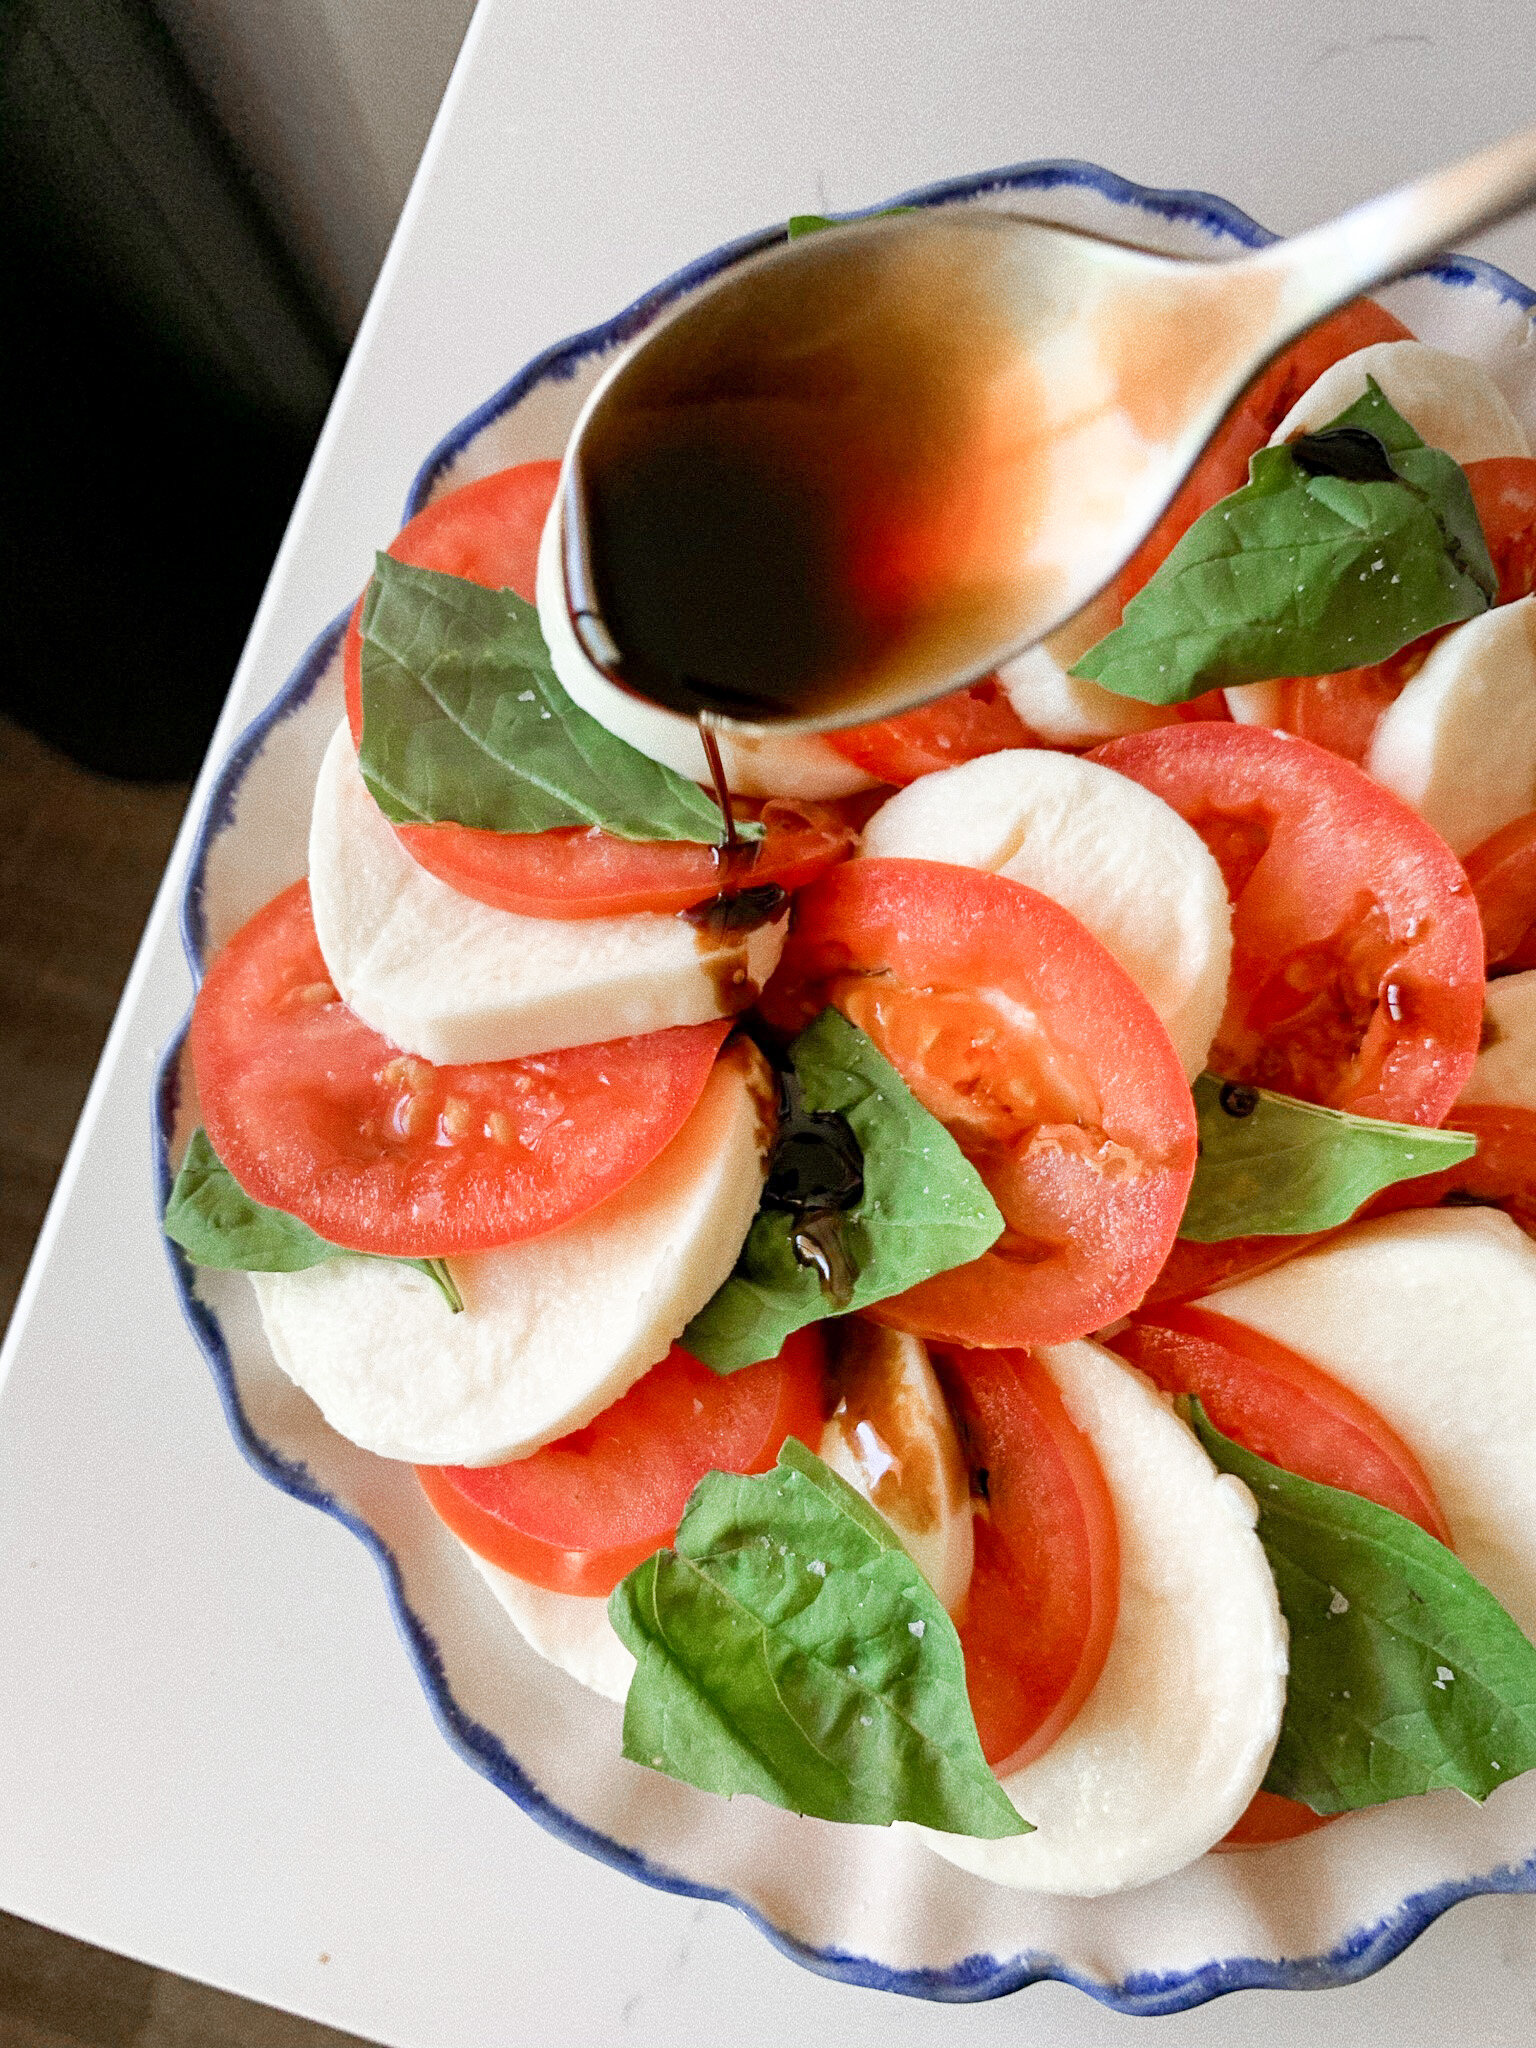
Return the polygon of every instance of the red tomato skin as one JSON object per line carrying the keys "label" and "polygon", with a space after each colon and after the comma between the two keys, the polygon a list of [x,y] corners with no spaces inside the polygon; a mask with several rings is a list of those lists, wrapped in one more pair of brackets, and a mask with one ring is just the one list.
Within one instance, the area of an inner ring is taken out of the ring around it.
{"label": "red tomato skin", "polygon": [[420,1481],[439,1518],[479,1556],[529,1583],[559,1593],[606,1596],[635,1566],[671,1544],[691,1492],[708,1471],[758,1474],[771,1468],[785,1439],[793,1434],[814,1451],[820,1438],[825,1406],[825,1362],[820,1332],[815,1327],[791,1335],[778,1357],[725,1376],[714,1374],[679,1345],[590,1423],[523,1459],[487,1468],[417,1467]]}
{"label": "red tomato skin", "polygon": [[1536,1111],[1514,1106],[1487,1104],[1458,1105],[1447,1120],[1448,1126],[1475,1136],[1479,1148],[1472,1157],[1440,1173],[1395,1184],[1375,1196],[1362,1213],[1372,1215],[1435,1205],[1450,1200],[1500,1207],[1530,1236],[1536,1239]]}
{"label": "red tomato skin", "polygon": [[[831,807],[778,800],[739,804],[741,816],[766,823],[769,835],[725,871],[717,847],[687,842],[636,843],[589,828],[564,828],[536,834],[505,834],[449,823],[395,826],[399,841],[418,864],[466,897],[519,915],[565,920],[683,911],[729,889],[775,884],[791,892],[851,850],[855,835]],[[508,588],[533,603],[540,536],[557,486],[559,463],[537,461],[505,470],[437,498],[406,525],[387,551],[398,560],[495,588]],[[360,745],[362,729],[360,598],[349,620],[344,648],[345,700],[354,745]]]}
{"label": "red tomato skin", "polygon": [[733,804],[738,820],[763,821],[768,834],[726,862],[717,846],[684,842],[633,842],[590,828],[562,828],[534,834],[506,834],[448,823],[395,827],[397,836],[416,862],[465,896],[523,916],[573,920],[645,913],[675,915],[727,891],[774,884],[792,893],[853,850],[858,835],[830,805],[779,798],[762,801],[737,798]]}
{"label": "red tomato skin", "polygon": [[1216,1311],[1190,1304],[1137,1314],[1109,1347],[1169,1393],[1195,1395],[1218,1430],[1254,1455],[1316,1483],[1356,1493],[1412,1521],[1449,1547],[1450,1535],[1429,1480],[1410,1448],[1367,1402],[1295,1351]]}
{"label": "red tomato skin", "polygon": [[1242,1817],[1214,1848],[1220,1852],[1256,1849],[1299,1838],[1329,1824],[1342,1816],[1317,1814],[1300,1802],[1261,1790],[1256,1793]]}
{"label": "red tomato skin", "polygon": [[[869,1029],[866,1000],[984,990],[1021,1002],[1037,1017],[1063,1064],[1091,1076],[1098,1116],[1087,1134],[1070,1109],[1013,1130],[1007,1144],[955,1129],[1013,1226],[1002,1247],[874,1307],[872,1319],[943,1343],[1006,1348],[1066,1340],[1113,1320],[1143,1298],[1173,1242],[1195,1161],[1195,1127],[1190,1092],[1170,1040],[1138,988],[1076,920],[1046,897],[1001,877],[942,863],[861,859],[826,873],[797,898],[789,942],[761,1003],[770,1024],[790,1035],[832,1001]],[[889,1042],[881,1047],[922,1101],[926,1079]],[[942,1117],[944,1103],[931,1088],[927,1106]]]}
{"label": "red tomato skin", "polygon": [[1463,863],[1482,917],[1487,968],[1512,972],[1536,966],[1536,811],[1511,821],[1472,851]]}
{"label": "red tomato skin", "polygon": [[1040,738],[1017,715],[1000,680],[995,675],[893,719],[827,732],[826,739],[837,752],[884,783],[903,787],[921,777],[997,751],[1041,746]]}
{"label": "red tomato skin", "polygon": [[1233,906],[1234,954],[1227,1006],[1210,1061],[1222,1076],[1362,1114],[1429,1125],[1441,1123],[1458,1096],[1477,1054],[1482,1014],[1482,935],[1476,905],[1462,869],[1443,841],[1402,802],[1347,762],[1305,741],[1256,726],[1203,724],[1166,727],[1108,743],[1089,756],[1161,795],[1200,832],[1224,869]]}
{"label": "red tomato skin", "polygon": [[1205,1244],[1179,1238],[1140,1306],[1144,1309],[1196,1299],[1242,1279],[1270,1270],[1333,1233],[1320,1232],[1286,1236],[1254,1235]]}
{"label": "red tomato skin", "polygon": [[1536,458],[1488,458],[1464,465],[1473,499],[1499,582],[1497,604],[1516,602],[1536,589]]}
{"label": "red tomato skin", "polygon": [[1112,1499],[1092,1445],[1072,1421],[1048,1370],[1027,1351],[950,1351],[937,1361],[959,1425],[973,1474],[985,1473],[987,1507],[976,1517],[976,1564],[958,1627],[966,1662],[968,1690],[985,1758],[1002,1776],[1039,1756],[1069,1725],[1102,1673],[1117,1620],[1120,1570],[1118,1532]]}
{"label": "red tomato skin", "polygon": [[680,1128],[702,1093],[730,1020],[497,1063],[438,1067],[403,1055],[340,1003],[315,938],[306,881],[275,897],[229,941],[208,970],[194,1006],[188,1041],[206,1130],[220,1159],[252,1198],[297,1216],[329,1241],[355,1251],[414,1257],[462,1255],[532,1238],[576,1219],[635,1178]]}

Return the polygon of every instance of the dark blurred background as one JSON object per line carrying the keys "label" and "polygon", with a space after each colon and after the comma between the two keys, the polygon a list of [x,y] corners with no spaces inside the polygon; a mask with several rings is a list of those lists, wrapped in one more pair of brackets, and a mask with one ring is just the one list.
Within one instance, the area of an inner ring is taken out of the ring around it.
{"label": "dark blurred background", "polygon": [[[8,1316],[166,858],[326,409],[473,5],[465,0],[0,0],[0,464],[0,815],[0,1063],[9,1104],[0,1139],[0,1328]],[[0,1915],[0,2048],[319,2048],[342,2037]]]}

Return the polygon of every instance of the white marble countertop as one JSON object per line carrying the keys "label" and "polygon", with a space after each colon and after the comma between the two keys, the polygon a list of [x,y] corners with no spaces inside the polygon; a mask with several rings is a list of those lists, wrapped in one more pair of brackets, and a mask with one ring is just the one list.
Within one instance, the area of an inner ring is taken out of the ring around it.
{"label": "white marble countertop", "polygon": [[[109,1947],[404,2048],[486,2048],[625,2040],[683,2048],[769,2044],[1120,2042],[1140,2026],[1053,1984],[989,2006],[940,2009],[821,1981],[779,1956],[737,1914],[645,1890],[547,1837],[447,1749],[395,1638],[374,1566],[346,1531],[268,1487],[239,1458],[174,1299],[151,1208],[148,1095],[154,1061],[189,998],[174,916],[185,834],[150,924],[7,1343],[0,1385],[0,1906]],[[358,589],[425,450],[537,348],[608,313],[697,251],[795,210],[852,206],[944,174],[1055,154],[1096,159],[1137,180],[1221,191],[1276,228],[1293,228],[1531,119],[1536,13],[1524,0],[1290,0],[1098,0],[780,0],[768,7],[703,0],[483,0],[239,670],[213,756],[276,689],[311,635]],[[1156,2025],[1162,2048],[1224,2041],[1525,2042],[1536,2017],[1536,1901],[1513,1897],[1461,1906],[1376,1980],[1313,1998],[1249,1992]],[[1487,239],[1481,253],[1536,278],[1536,225],[1527,219]]]}

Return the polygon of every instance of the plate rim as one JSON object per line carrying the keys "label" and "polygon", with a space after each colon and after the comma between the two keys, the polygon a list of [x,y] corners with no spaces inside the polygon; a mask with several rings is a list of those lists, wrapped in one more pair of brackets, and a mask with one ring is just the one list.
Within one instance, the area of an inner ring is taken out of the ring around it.
{"label": "plate rim", "polygon": [[[210,1370],[230,1433],[247,1462],[268,1482],[347,1527],[373,1558],[383,1579],[389,1610],[441,1733],[461,1757],[555,1838],[656,1890],[736,1909],[787,1958],[834,1981],[941,2003],[981,2003],[1047,1980],[1067,1984],[1114,2011],[1146,2018],[1184,2012],[1237,1990],[1323,1990],[1361,1981],[1391,1962],[1450,1907],[1475,1896],[1536,1892],[1536,1850],[1529,1859],[1410,1892],[1392,1911],[1347,1933],[1332,1949],[1310,1957],[1233,1956],[1167,1972],[1135,1971],[1117,1981],[1078,1970],[1058,1955],[1030,1950],[1004,1957],[977,1952],[943,1968],[900,1968],[834,1945],[820,1947],[775,1925],[761,1908],[730,1889],[694,1880],[582,1821],[542,1790],[496,1733],[467,1713],[453,1696],[436,1638],[408,1601],[399,1559],[375,1528],[256,1430],[244,1410],[229,1349],[215,1313],[196,1295],[192,1262],[162,1233],[179,1308]],[[402,516],[413,518],[468,444],[543,382],[569,380],[585,360],[625,342],[669,302],[742,257],[785,239],[783,223],[730,240],[668,275],[610,318],[547,347],[439,438],[412,478]],[[927,208],[999,193],[1084,188],[1116,204],[1199,227],[1252,249],[1278,238],[1232,202],[1197,188],[1149,188],[1082,159],[1049,158],[939,180],[832,218],[856,220],[896,204]],[[334,657],[350,615],[350,605],[319,631],[277,693],[243,728],[217,771],[192,840],[178,908],[180,938],[195,994],[204,975],[206,865],[215,840],[233,824],[239,788],[273,730],[307,704]],[[159,1215],[163,1213],[173,1179],[170,1160],[191,1005],[156,1064],[152,1090],[152,1167]],[[1412,272],[1454,287],[1480,286],[1529,313],[1536,310],[1536,291],[1482,259],[1449,254]]]}

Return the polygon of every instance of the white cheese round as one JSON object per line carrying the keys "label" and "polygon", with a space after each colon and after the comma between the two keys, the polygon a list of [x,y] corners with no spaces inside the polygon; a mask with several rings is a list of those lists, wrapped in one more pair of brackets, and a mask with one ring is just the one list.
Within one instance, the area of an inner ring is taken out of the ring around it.
{"label": "white cheese round", "polygon": [[[713,780],[696,721],[623,691],[593,664],[576,637],[567,606],[560,542],[563,478],[542,535],[536,589],[540,625],[557,678],[572,699],[610,732],[654,760],[695,781],[708,784]],[[718,736],[728,789],[740,795],[828,800],[875,786],[878,779],[855,766],[818,734],[806,733],[758,736],[732,732]]]}
{"label": "white cheese round", "polygon": [[1071,1416],[1093,1444],[1115,1505],[1121,1554],[1120,1610],[1104,1670],[1078,1714],[1044,1753],[1002,1782],[1035,1833],[993,1842],[923,1831],[930,1848],[987,1880],[1022,1889],[1088,1898],[1150,1882],[1183,1867],[1228,1833],[1259,1788],[1277,1739],[1284,1702],[1288,1636],[1266,1560],[1254,1531],[1255,1504],[1239,1481],[1217,1473],[1191,1433],[1150,1383],[1096,1344],[1081,1341],[1041,1352]]}
{"label": "white cheese round", "polygon": [[425,1464],[491,1465],[528,1453],[588,1422],[664,1356],[685,1325],[730,1273],[755,1213],[766,1169],[765,1063],[749,1042],[739,1040],[723,1054],[687,1122],[644,1173],[583,1218],[536,1239],[449,1262],[465,1306],[454,1316],[425,1274],[395,1261],[348,1255],[297,1273],[251,1275],[269,1341],[278,1362],[343,1436],[378,1455]]}
{"label": "white cheese round", "polygon": [[1528,1634],[1536,1638],[1536,1245],[1500,1210],[1468,1207],[1406,1212],[1355,1225],[1318,1249],[1207,1298],[1200,1306],[1253,1328],[1299,1352],[1369,1402],[1419,1458],[1447,1520],[1457,1554]]}
{"label": "white cheese round", "polygon": [[636,1667],[635,1659],[614,1630],[608,1616],[608,1597],[561,1593],[535,1586],[510,1574],[461,1545],[530,1648],[602,1697],[623,1704]]}
{"label": "white cheese round", "polygon": [[1482,613],[1444,636],[1379,720],[1364,765],[1371,776],[1403,798],[1460,856],[1507,823],[1536,807],[1536,595]]}
{"label": "white cheese round", "polygon": [[330,975],[344,1002],[368,1025],[403,1050],[439,1065],[505,1060],[710,1020],[746,1006],[777,965],[788,917],[739,937],[708,939],[682,917],[649,913],[570,921],[525,917],[478,903],[430,874],[410,857],[364,784],[346,723],[333,736],[318,777],[310,833],[310,888],[316,934]]}
{"label": "white cheese round", "polygon": [[1525,432],[1487,369],[1469,359],[1411,339],[1373,344],[1335,362],[1304,392],[1271,436],[1271,446],[1323,428],[1366,393],[1368,376],[1376,381],[1387,400],[1430,447],[1442,450],[1460,464],[1495,457],[1527,457],[1532,453]]}
{"label": "white cheese round", "polygon": [[998,873],[1047,895],[1075,915],[1123,966],[1163,1021],[1189,1077],[1201,1071],[1223,1012],[1231,954],[1231,913],[1221,869],[1195,830],[1161,797],[1105,766],[1046,750],[1009,750],[925,777],[889,798],[864,829],[862,857],[904,857],[954,863]]}
{"label": "white cheese round", "polygon": [[1458,1100],[1463,1103],[1500,1105],[1536,1110],[1536,969],[1495,979],[1486,986],[1482,1046],[1470,1077]]}
{"label": "white cheese round", "polygon": [[916,1337],[852,1318],[825,1325],[838,1401],[817,1448],[822,1459],[884,1516],[941,1602],[951,1613],[959,1609],[969,1585],[974,1561],[974,1521],[966,1468],[955,1429],[924,1344]]}

